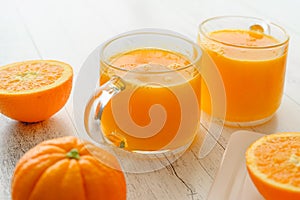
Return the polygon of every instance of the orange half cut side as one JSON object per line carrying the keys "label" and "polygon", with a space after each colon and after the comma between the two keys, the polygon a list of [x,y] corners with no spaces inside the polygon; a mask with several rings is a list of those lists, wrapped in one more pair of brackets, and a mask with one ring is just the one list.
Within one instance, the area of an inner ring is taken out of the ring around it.
{"label": "orange half cut side", "polygon": [[261,138],[252,144],[248,149],[246,153],[246,164],[250,177],[260,193],[268,200],[300,200],[300,133],[294,132],[290,133],[280,133],[268,135]]}
{"label": "orange half cut side", "polygon": [[19,121],[28,122],[38,122],[47,119],[60,110],[64,106],[68,99],[72,88],[73,71],[71,66],[63,62],[52,60],[33,60],[31,61],[19,62],[0,67],[0,112],[8,117]]}

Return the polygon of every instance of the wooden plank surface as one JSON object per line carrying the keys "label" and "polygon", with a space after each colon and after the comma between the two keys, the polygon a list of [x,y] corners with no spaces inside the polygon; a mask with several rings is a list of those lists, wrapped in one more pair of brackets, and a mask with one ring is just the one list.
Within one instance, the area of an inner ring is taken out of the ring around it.
{"label": "wooden plank surface", "polygon": [[[18,0],[12,1],[0,0],[0,66],[13,62],[31,59],[57,59],[73,65],[76,80],[81,66],[89,54],[100,44],[114,35],[130,30],[142,28],[164,28],[179,32],[196,41],[197,30],[200,22],[207,18],[219,15],[247,15],[265,18],[280,24],[287,29],[291,37],[286,77],[285,92],[282,104],[274,118],[269,122],[263,125],[245,129],[267,134],[282,131],[300,131],[300,63],[299,59],[300,29],[298,9],[300,5],[298,1],[262,0],[212,0],[208,1],[190,0],[153,0],[149,1],[133,0],[47,0],[43,1],[35,0]],[[166,167],[155,171],[144,173],[126,173],[129,200],[143,199],[150,200],[156,199],[201,200],[206,198],[214,179],[230,136],[233,132],[242,129],[238,128],[223,127],[221,138],[216,138],[215,132],[207,133],[207,124],[203,121],[203,125],[191,148],[181,157],[173,163],[165,159],[161,161]],[[26,124],[17,122],[0,115],[0,200],[10,199],[10,182],[14,167],[18,159],[29,149],[41,141],[65,135],[76,135],[76,129],[73,117],[72,97],[65,108],[48,120],[34,124]],[[203,158],[199,154],[205,136],[214,147],[211,152]]]}

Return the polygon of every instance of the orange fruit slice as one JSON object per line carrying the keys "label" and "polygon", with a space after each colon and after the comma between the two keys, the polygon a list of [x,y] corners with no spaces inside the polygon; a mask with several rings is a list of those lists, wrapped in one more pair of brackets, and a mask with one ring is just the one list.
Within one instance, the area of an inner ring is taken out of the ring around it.
{"label": "orange fruit slice", "polygon": [[248,172],[254,184],[266,200],[300,200],[300,133],[291,133],[280,133],[268,135],[261,138],[252,144],[248,149],[246,153],[246,164]]}
{"label": "orange fruit slice", "polygon": [[33,60],[31,61],[19,62],[0,67],[0,112],[8,117],[19,121],[28,122],[36,122],[48,119],[50,117],[62,108],[68,100],[72,87],[73,70],[70,65],[62,62],[51,60]]}

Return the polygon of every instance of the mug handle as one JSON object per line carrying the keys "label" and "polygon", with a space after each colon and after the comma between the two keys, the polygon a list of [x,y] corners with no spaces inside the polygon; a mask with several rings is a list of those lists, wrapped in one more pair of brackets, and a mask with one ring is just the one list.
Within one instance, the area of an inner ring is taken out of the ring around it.
{"label": "mug handle", "polygon": [[107,104],[112,98],[113,97],[122,91],[126,88],[126,86],[123,80],[118,76],[112,76],[110,80],[101,86],[97,88],[90,98],[89,99],[86,105],[84,115],[84,124],[86,131],[91,138],[96,142],[100,144],[104,144],[105,142],[103,134],[101,128],[101,119],[103,111],[103,110]]}

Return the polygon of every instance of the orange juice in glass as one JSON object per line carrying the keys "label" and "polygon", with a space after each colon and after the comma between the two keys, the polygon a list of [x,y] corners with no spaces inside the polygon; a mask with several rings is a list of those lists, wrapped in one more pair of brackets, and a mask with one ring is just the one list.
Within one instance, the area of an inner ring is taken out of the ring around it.
{"label": "orange juice in glass", "polygon": [[[205,21],[199,26],[198,42],[204,51],[203,66],[207,71],[213,64],[217,67],[222,78],[226,94],[226,120],[225,124],[232,126],[251,126],[260,124],[270,120],[280,105],[283,92],[288,45],[289,38],[285,31],[280,27],[276,25],[257,18],[230,16],[212,18]],[[211,102],[210,93],[204,81],[202,87],[202,109],[209,114],[211,111],[210,100]]]}
{"label": "orange juice in glass", "polygon": [[100,53],[100,90],[95,92],[95,98],[87,104],[87,114],[90,114],[90,108],[92,104],[98,104],[94,118],[100,119],[101,130],[105,140],[112,145],[123,148],[129,151],[141,153],[157,153],[169,151],[180,152],[188,147],[192,142],[200,123],[200,111],[201,77],[199,71],[199,66],[202,54],[200,47],[196,44],[175,33],[163,30],[149,30],[145,31],[135,31],[115,38],[105,43],[102,47]]}

